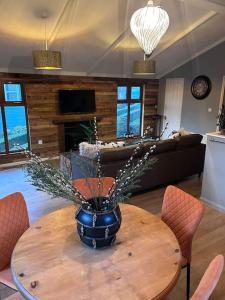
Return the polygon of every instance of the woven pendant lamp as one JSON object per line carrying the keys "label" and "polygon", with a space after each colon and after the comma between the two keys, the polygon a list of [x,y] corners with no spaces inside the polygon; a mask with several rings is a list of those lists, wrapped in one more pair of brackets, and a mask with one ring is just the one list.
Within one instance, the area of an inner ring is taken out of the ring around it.
{"label": "woven pendant lamp", "polygon": [[35,69],[44,70],[53,70],[62,69],[62,65],[61,52],[59,51],[53,51],[48,49],[47,33],[46,26],[46,25],[47,13],[43,14],[42,18],[45,19],[45,50],[35,50],[32,52],[33,58],[33,64]]}
{"label": "woven pendant lamp", "polygon": [[150,59],[145,59],[147,60],[135,60],[133,63],[133,74],[138,75],[152,75],[156,73],[156,67],[155,61]]}
{"label": "woven pendant lamp", "polygon": [[34,50],[33,53],[33,64],[35,69],[45,70],[49,70],[62,69],[61,58],[61,52],[57,51],[45,50]]}

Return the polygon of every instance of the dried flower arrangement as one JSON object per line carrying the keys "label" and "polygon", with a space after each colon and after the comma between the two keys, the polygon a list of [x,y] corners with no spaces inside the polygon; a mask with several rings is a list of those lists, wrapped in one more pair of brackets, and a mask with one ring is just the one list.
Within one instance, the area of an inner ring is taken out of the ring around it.
{"label": "dried flower arrangement", "polygon": [[217,126],[218,126],[220,131],[224,133],[225,133],[225,105],[223,104],[220,110],[220,112],[218,118]]}
{"label": "dried flower arrangement", "polygon": [[[114,182],[113,186],[109,189],[107,198],[94,199],[96,204],[93,208],[90,203],[82,194],[78,189],[73,186],[71,180],[60,170],[52,165],[49,161],[45,162],[38,156],[29,151],[24,151],[29,159],[28,163],[26,165],[25,170],[28,180],[39,190],[44,191],[50,194],[54,197],[61,197],[72,201],[87,210],[106,211],[115,208],[119,202],[125,202],[131,195],[132,189],[137,186],[141,175],[143,175],[146,170],[153,167],[157,161],[157,159],[151,156],[156,146],[155,144],[150,146],[147,152],[139,159],[134,159],[140,150],[146,136],[150,129],[149,125],[144,132],[132,154],[123,169],[119,170]],[[102,184],[102,179],[103,175],[101,169],[101,157],[99,149],[97,152],[97,173],[93,176],[93,172],[88,172],[88,168],[84,168],[84,172],[86,172],[86,177],[96,177],[98,178],[98,188],[100,191]],[[94,129],[95,141],[98,142],[98,135],[96,118],[94,120]],[[161,134],[162,136],[168,124],[166,126]],[[82,165],[82,158],[80,161]]]}

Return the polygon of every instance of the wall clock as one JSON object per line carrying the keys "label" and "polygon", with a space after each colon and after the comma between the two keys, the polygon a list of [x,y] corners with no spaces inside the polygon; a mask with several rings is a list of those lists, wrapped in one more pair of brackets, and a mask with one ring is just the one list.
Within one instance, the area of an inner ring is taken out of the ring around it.
{"label": "wall clock", "polygon": [[210,94],[211,90],[211,80],[206,76],[201,75],[201,76],[196,77],[193,81],[191,86],[191,90],[192,94],[196,99],[201,100],[205,98]]}

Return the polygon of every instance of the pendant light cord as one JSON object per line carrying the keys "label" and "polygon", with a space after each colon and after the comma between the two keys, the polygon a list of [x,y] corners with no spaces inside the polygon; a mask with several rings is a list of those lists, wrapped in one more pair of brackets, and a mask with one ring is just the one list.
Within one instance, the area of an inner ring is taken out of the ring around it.
{"label": "pendant light cord", "polygon": [[47,33],[47,23],[48,13],[47,11],[43,11],[42,14],[42,16],[41,16],[44,22],[44,26],[45,38],[45,49],[47,52],[48,48]]}
{"label": "pendant light cord", "polygon": [[45,18],[45,50],[47,51],[48,50],[48,46],[47,35],[47,26],[46,22],[47,24],[46,19],[48,18]]}

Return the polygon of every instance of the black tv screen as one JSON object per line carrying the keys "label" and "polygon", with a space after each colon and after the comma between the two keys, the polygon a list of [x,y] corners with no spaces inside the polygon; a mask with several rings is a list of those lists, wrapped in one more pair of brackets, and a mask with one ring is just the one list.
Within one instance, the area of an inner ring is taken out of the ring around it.
{"label": "black tv screen", "polygon": [[93,90],[59,90],[59,107],[60,113],[86,113],[95,112],[96,109],[95,104],[95,91]]}

